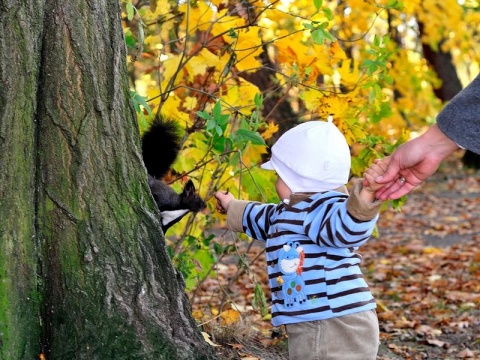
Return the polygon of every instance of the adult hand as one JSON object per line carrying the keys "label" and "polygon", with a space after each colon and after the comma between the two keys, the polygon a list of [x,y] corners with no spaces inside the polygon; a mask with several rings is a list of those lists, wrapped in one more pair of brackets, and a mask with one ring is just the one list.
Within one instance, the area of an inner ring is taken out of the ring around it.
{"label": "adult hand", "polygon": [[433,125],[422,135],[399,146],[390,157],[380,160],[387,163],[387,169],[384,174],[376,178],[375,182],[386,185],[376,193],[376,197],[382,200],[391,199],[397,199],[405,195],[432,175],[434,174],[441,162],[458,148],[457,144],[451,140],[439,129],[437,125]]}

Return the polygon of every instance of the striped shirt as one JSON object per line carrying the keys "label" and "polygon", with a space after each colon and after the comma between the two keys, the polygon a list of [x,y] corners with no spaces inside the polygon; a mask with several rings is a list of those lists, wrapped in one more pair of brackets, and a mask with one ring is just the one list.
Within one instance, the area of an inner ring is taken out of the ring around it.
{"label": "striped shirt", "polygon": [[368,310],[376,308],[376,303],[360,270],[361,256],[354,251],[370,238],[379,214],[370,220],[358,220],[348,212],[348,195],[334,190],[321,193],[312,194],[294,205],[278,204],[264,204],[248,202],[243,213],[242,224],[244,232],[254,238],[266,242],[266,257],[272,300],[272,322],[274,326],[285,324],[326,319]]}

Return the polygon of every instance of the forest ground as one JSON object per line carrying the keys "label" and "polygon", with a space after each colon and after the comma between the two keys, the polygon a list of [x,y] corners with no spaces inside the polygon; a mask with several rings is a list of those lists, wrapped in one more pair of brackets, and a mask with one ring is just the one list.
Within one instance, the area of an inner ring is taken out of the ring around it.
{"label": "forest ground", "polygon": [[[377,301],[381,343],[377,360],[404,359],[480,359],[480,172],[462,169],[458,156],[444,163],[435,175],[409,195],[400,212],[389,209],[382,211],[378,224],[378,237],[373,238],[358,251],[363,257],[362,269]],[[269,298],[262,244],[256,241],[239,240],[236,234],[222,231],[218,237],[218,242],[235,243],[239,249],[236,253],[223,257],[217,267],[216,275],[205,282],[191,295],[195,317],[202,322],[202,328],[216,348],[220,359],[277,360],[288,359],[285,334],[283,328],[273,328],[267,316],[261,317],[259,309],[252,306],[256,283],[265,288],[267,303]]]}

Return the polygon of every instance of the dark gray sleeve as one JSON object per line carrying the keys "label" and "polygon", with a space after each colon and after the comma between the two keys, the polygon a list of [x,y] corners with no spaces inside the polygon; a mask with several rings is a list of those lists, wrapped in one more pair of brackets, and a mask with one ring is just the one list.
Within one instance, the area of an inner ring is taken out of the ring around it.
{"label": "dark gray sleeve", "polygon": [[480,75],[476,75],[478,76],[464,89],[451,100],[437,116],[437,123],[442,132],[459,145],[475,153],[480,154]]}

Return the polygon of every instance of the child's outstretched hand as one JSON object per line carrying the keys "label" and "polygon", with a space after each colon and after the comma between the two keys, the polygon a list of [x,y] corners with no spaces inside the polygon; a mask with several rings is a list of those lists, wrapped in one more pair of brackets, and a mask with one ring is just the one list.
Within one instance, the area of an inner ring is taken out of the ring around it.
{"label": "child's outstretched hand", "polygon": [[228,209],[230,203],[234,198],[234,197],[228,190],[226,191],[217,191],[214,196],[217,200],[216,210],[221,213],[226,213]]}

